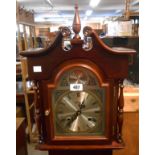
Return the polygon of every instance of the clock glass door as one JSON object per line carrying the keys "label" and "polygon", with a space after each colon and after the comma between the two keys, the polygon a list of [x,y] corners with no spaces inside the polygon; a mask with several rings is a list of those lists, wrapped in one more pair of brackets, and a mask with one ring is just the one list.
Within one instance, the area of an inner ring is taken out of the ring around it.
{"label": "clock glass door", "polygon": [[105,129],[105,94],[105,89],[103,86],[102,89],[99,85],[97,77],[89,70],[81,67],[76,67],[72,69],[65,72],[61,77],[58,84],[57,88],[52,91],[52,105],[54,120],[54,134],[57,136],[72,136],[70,135],[76,136],[80,135],[86,136],[84,135],[91,136],[104,135]]}

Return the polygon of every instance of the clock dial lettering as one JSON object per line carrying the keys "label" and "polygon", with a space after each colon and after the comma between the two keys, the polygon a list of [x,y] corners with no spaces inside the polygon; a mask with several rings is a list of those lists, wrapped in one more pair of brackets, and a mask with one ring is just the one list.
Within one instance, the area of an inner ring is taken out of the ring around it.
{"label": "clock dial lettering", "polygon": [[96,122],[97,120],[94,118],[88,118],[89,122],[90,121]]}
{"label": "clock dial lettering", "polygon": [[83,121],[87,124],[89,124],[87,125],[91,128],[95,126],[95,123],[90,121],[88,121],[87,117],[85,115],[81,115],[83,119]]}

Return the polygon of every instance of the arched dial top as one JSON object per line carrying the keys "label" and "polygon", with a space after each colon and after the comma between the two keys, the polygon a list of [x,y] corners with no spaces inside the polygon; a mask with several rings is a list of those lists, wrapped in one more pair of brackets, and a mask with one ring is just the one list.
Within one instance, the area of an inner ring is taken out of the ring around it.
{"label": "arched dial top", "polygon": [[85,72],[79,69],[76,69],[74,70],[69,73],[68,80],[69,83],[75,83],[88,84],[89,80],[89,78],[87,72]]}
{"label": "arched dial top", "polygon": [[71,69],[63,74],[61,77],[61,79],[59,81],[59,85],[60,87],[64,87],[68,86],[68,88],[70,84],[81,84],[85,87],[92,86],[96,86],[98,85],[98,81],[94,74],[90,71],[89,70],[82,67],[73,67],[75,68]]}

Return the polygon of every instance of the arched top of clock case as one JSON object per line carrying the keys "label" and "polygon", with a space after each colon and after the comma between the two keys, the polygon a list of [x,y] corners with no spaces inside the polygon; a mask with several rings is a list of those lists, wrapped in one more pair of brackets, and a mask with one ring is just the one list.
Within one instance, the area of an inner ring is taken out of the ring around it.
{"label": "arched top of clock case", "polygon": [[[54,43],[52,43],[46,48],[39,48],[29,49],[25,51],[23,51],[19,54],[25,57],[34,57],[48,55],[48,54],[53,52],[55,50],[56,46],[60,46],[61,48],[62,36],[62,35],[60,31],[58,31],[56,36],[53,42]],[[96,45],[102,49],[101,52],[106,53],[117,55],[130,55],[135,53],[136,51],[132,49],[125,48],[119,47],[121,48],[112,48],[106,45],[99,37],[97,33],[93,30],[92,31],[90,35],[92,38],[93,36],[93,45]],[[84,40],[74,39],[70,41],[73,43],[71,44],[80,44],[82,45],[83,41]],[[67,52],[70,52],[70,54],[74,54],[75,53],[71,53],[74,49],[74,48]],[[91,50],[89,52],[93,51],[96,46]],[[81,45],[81,50],[84,51],[82,48],[82,47]],[[64,52],[66,51],[61,50]]]}
{"label": "arched top of clock case", "polygon": [[[67,61],[71,60],[75,60],[79,59],[84,60],[88,60],[92,62],[98,66],[105,74],[106,78],[126,78],[128,74],[129,56],[135,53],[135,50],[128,49],[122,48],[117,48],[113,49],[109,47],[100,39],[96,33],[96,32],[91,29],[90,37],[91,36],[92,37],[93,47],[90,51],[86,51],[82,48],[83,42],[83,40],[79,39],[71,39],[71,41],[72,47],[70,51],[64,51],[62,48],[62,43],[63,37],[61,32],[57,32],[57,36],[56,36],[54,41],[53,42],[48,48],[42,49],[35,49],[24,51],[20,53],[22,56],[27,57],[28,67],[28,73],[29,79],[37,80],[50,79],[51,73],[61,64]],[[41,68],[41,72],[34,72],[33,67],[35,66],[40,66]]]}
{"label": "arched top of clock case", "polygon": [[[96,78],[97,82],[95,85],[103,87],[101,86],[107,85],[105,75],[104,77],[104,72],[99,69],[97,65],[88,60],[70,60],[63,63],[59,66],[55,70],[51,75],[51,79],[49,79],[49,82],[55,86],[59,85],[60,86],[64,76],[65,81],[66,80],[68,79],[68,73],[71,73],[75,71],[79,71],[83,73],[84,74],[88,74],[86,75],[90,77],[89,78],[93,79],[93,82]],[[81,84],[83,84],[82,82]]]}

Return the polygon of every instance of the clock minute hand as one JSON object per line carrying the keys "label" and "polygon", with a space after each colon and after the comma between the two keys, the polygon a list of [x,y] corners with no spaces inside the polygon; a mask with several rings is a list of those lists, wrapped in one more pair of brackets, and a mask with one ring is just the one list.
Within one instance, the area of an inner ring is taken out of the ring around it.
{"label": "clock minute hand", "polygon": [[83,100],[79,107],[81,108],[79,109],[81,112],[81,109],[85,108],[85,103],[84,105],[85,100]]}
{"label": "clock minute hand", "polygon": [[88,95],[88,93],[86,92],[82,92],[81,95],[81,99],[79,107],[80,107],[80,110],[84,108],[85,108],[85,103],[87,99]]}

